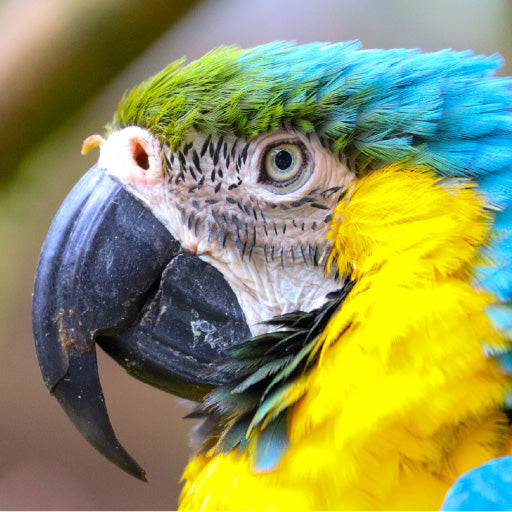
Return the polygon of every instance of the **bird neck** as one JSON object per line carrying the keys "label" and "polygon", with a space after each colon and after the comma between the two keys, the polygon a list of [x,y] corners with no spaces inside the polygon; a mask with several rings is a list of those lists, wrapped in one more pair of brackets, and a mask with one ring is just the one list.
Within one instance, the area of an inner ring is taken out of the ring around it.
{"label": "bird neck", "polygon": [[469,268],[475,264],[479,247],[485,242],[488,230],[483,205],[474,189],[462,183],[440,183],[427,173],[414,170],[387,169],[361,180],[344,203],[339,205],[332,227],[333,252],[332,261],[356,283],[325,329],[320,357],[308,375],[307,392],[288,411],[289,448],[275,470],[264,473],[253,472],[249,453],[207,454],[192,460],[185,473],[181,508],[366,509],[438,509],[448,488],[461,473],[499,455],[510,452],[510,430],[502,409],[511,381],[484,352],[482,342],[495,348],[506,346],[484,311],[494,298],[473,288]]}

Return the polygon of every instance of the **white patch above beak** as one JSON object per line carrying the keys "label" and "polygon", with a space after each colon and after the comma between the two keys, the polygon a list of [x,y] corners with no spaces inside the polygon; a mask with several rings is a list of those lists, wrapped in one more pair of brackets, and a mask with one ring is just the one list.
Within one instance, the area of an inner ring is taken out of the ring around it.
{"label": "white patch above beak", "polygon": [[159,141],[146,130],[139,127],[132,126],[112,133],[101,146],[98,164],[110,174],[115,177],[121,182],[129,186],[146,185],[153,185],[159,182],[162,176],[161,145]]}

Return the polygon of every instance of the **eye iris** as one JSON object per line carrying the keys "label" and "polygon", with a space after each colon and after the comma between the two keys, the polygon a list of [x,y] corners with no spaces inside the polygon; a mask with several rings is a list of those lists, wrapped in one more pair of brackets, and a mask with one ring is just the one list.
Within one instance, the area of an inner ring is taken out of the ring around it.
{"label": "eye iris", "polygon": [[270,147],[264,156],[262,169],[264,180],[261,181],[272,184],[275,187],[287,187],[300,177],[306,161],[302,147],[297,143],[281,143]]}
{"label": "eye iris", "polygon": [[289,168],[292,164],[292,160],[293,160],[292,156],[289,151],[283,150],[279,150],[275,156],[275,164],[277,168],[281,170],[285,170]]}

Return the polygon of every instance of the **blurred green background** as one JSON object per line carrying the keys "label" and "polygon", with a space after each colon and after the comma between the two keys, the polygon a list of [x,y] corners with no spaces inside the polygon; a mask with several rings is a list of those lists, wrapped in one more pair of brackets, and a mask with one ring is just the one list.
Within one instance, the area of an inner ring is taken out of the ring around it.
{"label": "blurred green background", "polygon": [[176,0],[0,0],[0,385],[0,509],[171,509],[177,507],[180,474],[188,458],[187,435],[192,421],[181,419],[187,410],[174,398],[134,380],[104,354],[99,354],[100,373],[112,422],[123,444],[148,472],[149,483],[145,484],[127,476],[96,453],[74,429],[54,399],[47,394],[39,372],[31,334],[31,290],[39,252],[51,220],[70,188],[95,161],[96,152],[80,157],[82,139],[93,133],[102,133],[124,91],[182,55],[192,59],[221,44],[236,44],[247,47],[275,40],[316,41],[338,41],[360,38],[366,48],[418,47],[428,52],[448,47],[488,54],[499,52],[508,63],[501,73],[512,74],[511,2],[507,0],[227,0],[180,1]]}

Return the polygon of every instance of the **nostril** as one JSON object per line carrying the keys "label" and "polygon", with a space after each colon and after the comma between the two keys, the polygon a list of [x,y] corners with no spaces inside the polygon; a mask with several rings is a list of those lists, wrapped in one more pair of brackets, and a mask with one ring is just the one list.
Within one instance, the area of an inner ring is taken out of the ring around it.
{"label": "nostril", "polygon": [[132,152],[133,158],[139,167],[145,170],[149,170],[149,158],[147,153],[140,143],[135,141],[132,147]]}
{"label": "nostril", "polygon": [[108,174],[117,178],[123,183],[134,186],[143,185],[153,185],[159,182],[163,177],[161,153],[162,149],[160,142],[143,128],[132,126],[111,133],[106,141],[101,145],[98,163]]}

